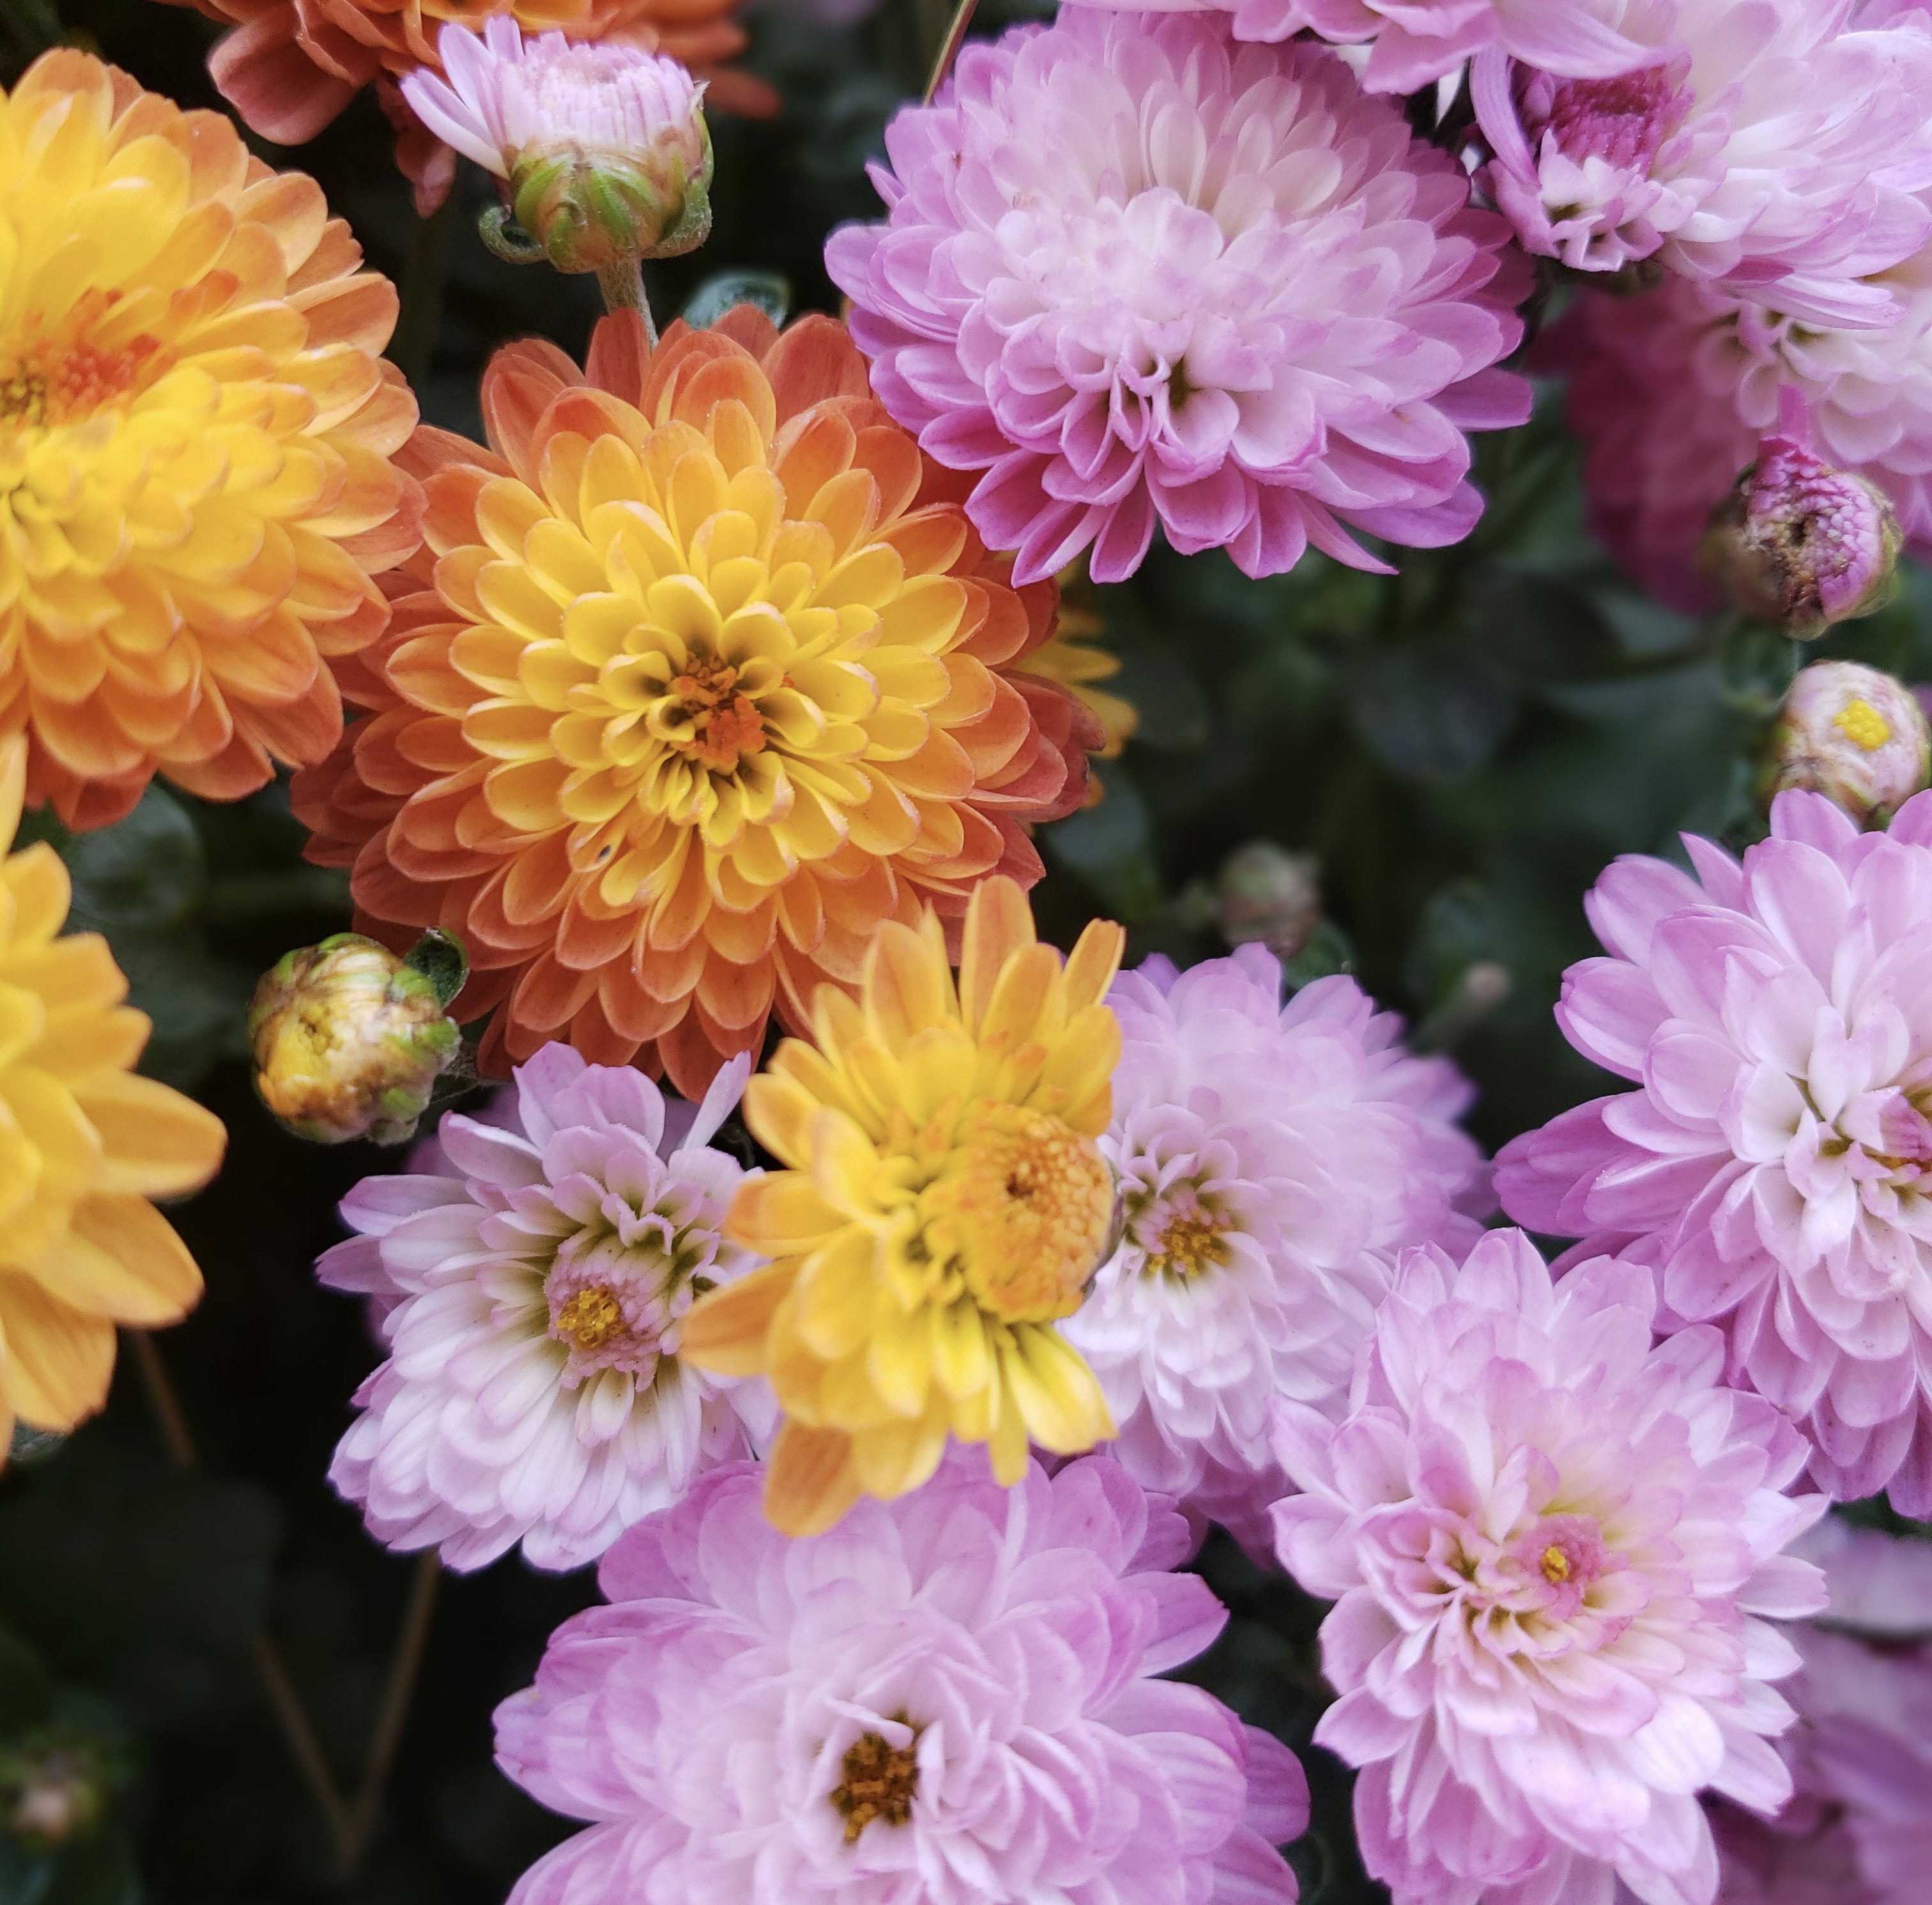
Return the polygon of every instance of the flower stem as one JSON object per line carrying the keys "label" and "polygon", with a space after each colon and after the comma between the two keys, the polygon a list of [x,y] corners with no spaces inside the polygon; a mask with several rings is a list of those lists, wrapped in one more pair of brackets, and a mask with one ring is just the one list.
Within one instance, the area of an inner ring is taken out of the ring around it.
{"label": "flower stem", "polygon": [[400,1743],[428,1639],[441,1570],[438,1553],[432,1548],[418,1555],[410,1597],[370,1751],[363,1783],[351,1816],[342,1849],[342,1876],[352,1876],[375,1823],[382,1789]]}
{"label": "flower stem", "polygon": [[648,344],[654,347],[658,338],[643,282],[640,260],[633,257],[603,267],[597,274],[608,310],[614,313],[625,308],[635,309],[642,317]]}
{"label": "flower stem", "polygon": [[959,0],[938,49],[924,95],[925,102],[929,104],[944,80],[966,35],[976,7],[977,0]]}
{"label": "flower stem", "polygon": [[412,387],[419,384],[429,369],[439,327],[448,270],[448,240],[455,215],[458,191],[453,188],[441,206],[427,218],[418,221],[401,292],[399,314],[388,355]]}

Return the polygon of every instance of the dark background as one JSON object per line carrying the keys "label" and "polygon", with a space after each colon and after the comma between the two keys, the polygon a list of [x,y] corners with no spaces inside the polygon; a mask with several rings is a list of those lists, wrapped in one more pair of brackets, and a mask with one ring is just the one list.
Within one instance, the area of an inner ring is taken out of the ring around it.
{"label": "dark background", "polygon": [[[79,924],[106,930],[158,1029],[147,1068],[201,1095],[228,1122],[232,1143],[221,1178],[175,1214],[208,1279],[202,1307],[157,1345],[181,1416],[172,1445],[129,1354],[104,1417],[0,1475],[0,1775],[8,1740],[51,1726],[90,1742],[115,1779],[107,1824],[56,1857],[0,1835],[0,1905],[253,1905],[307,1899],[491,1905],[562,1828],[494,1771],[490,1709],[529,1677],[550,1629],[595,1594],[591,1576],[542,1576],[512,1557],[478,1576],[442,1577],[389,1769],[350,1873],[266,1690],[260,1637],[267,1636],[340,1792],[360,1790],[419,1570],[373,1545],[323,1479],[352,1391],[376,1358],[358,1306],[318,1289],[309,1266],[340,1234],[334,1201],[397,1153],[308,1147],[278,1132],[254,1104],[240,1059],[241,1006],[254,975],[284,951],[347,923],[340,878],[304,867],[280,789],[224,810],[157,789],[122,827],[75,842],[30,818],[70,858]],[[1349,965],[1372,990],[1455,1048],[1483,1089],[1475,1126],[1490,1145],[1601,1088],[1550,1022],[1562,968],[1590,948],[1579,897],[1616,853],[1664,849],[1684,825],[1744,841],[1757,829],[1749,758],[1795,662],[1790,644],[1694,626],[1622,587],[1582,533],[1574,464],[1552,392],[1529,428],[1480,446],[1489,516],[1461,548],[1404,556],[1396,578],[1364,578],[1311,556],[1292,577],[1251,584],[1222,559],[1155,554],[1133,584],[1097,593],[1142,726],[1099,807],[1048,831],[1042,921],[1062,944],[1096,910],[1127,921],[1135,948],[1192,960],[1221,951],[1202,891],[1232,849],[1262,837],[1319,856],[1328,915],[1298,976]],[[718,119],[713,240],[651,281],[661,320],[724,269],[781,273],[797,308],[836,308],[819,248],[832,224],[877,209],[862,170],[890,113],[920,81],[940,17],[918,0],[891,0],[868,22],[828,30],[773,5],[753,17],[753,65],[784,94],[783,116],[764,125]],[[466,169],[449,214],[420,228],[391,162],[388,128],[366,95],[312,147],[264,156],[311,171],[405,296],[398,356],[434,422],[474,433],[478,372],[500,342],[537,329],[580,352],[598,308],[593,282],[502,264],[474,236],[486,187]],[[1301,1748],[1322,1700],[1311,1639],[1322,1609],[1217,1542],[1203,1562],[1236,1616],[1198,1677]],[[214,29],[195,14],[142,0],[0,0],[0,82],[58,32],[187,104],[218,107],[202,64]],[[1295,1853],[1307,1897],[1336,1905],[1379,1897],[1352,1865],[1341,1769],[1310,1750],[1318,1828]],[[1914,574],[1892,609],[1826,645],[1916,680],[1932,676],[1924,582]],[[1486,1016],[1471,1010],[1464,978],[1477,961],[1508,972],[1508,996]]]}

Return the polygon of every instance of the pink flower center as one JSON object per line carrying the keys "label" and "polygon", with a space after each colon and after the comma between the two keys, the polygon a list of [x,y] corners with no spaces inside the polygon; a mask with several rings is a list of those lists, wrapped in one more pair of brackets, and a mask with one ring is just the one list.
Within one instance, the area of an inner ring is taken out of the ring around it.
{"label": "pink flower center", "polygon": [[1603,1540],[1600,1527],[1592,1516],[1558,1514],[1543,1517],[1510,1544],[1510,1572],[1517,1575],[1521,1586],[1510,1597],[1523,1612],[1532,1609],[1556,1619],[1566,1619],[1582,1605],[1591,1586],[1617,1563]]}
{"label": "pink flower center", "polygon": [[1546,112],[1527,128],[1533,134],[1545,128],[1552,132],[1561,149],[1574,160],[1597,156],[1614,166],[1640,172],[1648,169],[1664,142],[1683,122],[1695,100],[1679,65],[1650,67],[1610,79],[1564,80],[1557,83]]}
{"label": "pink flower center", "polygon": [[918,1786],[919,1770],[916,1743],[896,1748],[878,1732],[866,1732],[845,1752],[842,1765],[842,1782],[830,1795],[831,1804],[844,1821],[844,1838],[847,1845],[855,1844],[868,1825],[877,1821],[892,1827],[908,1823]]}

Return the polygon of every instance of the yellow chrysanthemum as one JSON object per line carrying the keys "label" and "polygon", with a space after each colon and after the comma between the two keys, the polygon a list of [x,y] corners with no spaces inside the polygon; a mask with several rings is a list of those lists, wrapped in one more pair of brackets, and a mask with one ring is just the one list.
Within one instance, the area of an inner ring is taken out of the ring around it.
{"label": "yellow chrysanthemum", "polygon": [[774,1524],[796,1535],[831,1526],[862,1493],[890,1499],[920,1485],[934,1470],[950,1435],[989,1444],[995,1475],[1010,1485],[1023,1474],[1029,1438],[1056,1453],[1081,1452],[1114,1433],[1096,1378],[1052,1326],[1078,1308],[1112,1224],[1114,1183],[1095,1140],[1108,1124],[1120,1029],[1104,999],[1121,956],[1122,932],[1110,922],[1090,925],[1068,960],[1036,940],[1023,891],[1000,877],[976,888],[968,912],[956,990],[939,921],[928,909],[919,927],[881,924],[866,961],[860,1002],[828,987],[815,999],[813,1044],[788,1039],[746,1094],[746,1118],[760,1140],[789,1168],[743,1184],[727,1222],[729,1236],[775,1260],[769,1268],[703,1300],[687,1319],[682,1354],[717,1372],[768,1375],[788,1417],[770,1461],[766,1501]]}
{"label": "yellow chrysanthemum", "polygon": [[271,172],[218,114],[186,112],[87,55],[62,50],[40,59],[0,102],[0,734],[30,735],[28,800],[52,800],[70,826],[103,825],[128,811],[157,771],[200,796],[233,799],[267,783],[274,765],[323,759],[341,731],[341,704],[326,658],[349,655],[383,630],[388,607],[372,576],[411,554],[419,539],[420,492],[389,461],[413,429],[416,407],[399,373],[381,360],[398,305],[309,179]]}
{"label": "yellow chrysanthemum", "polygon": [[[116,1323],[150,1327],[178,1321],[199,1297],[200,1272],[178,1237],[148,1199],[184,1194],[204,1185],[219,1167],[226,1137],[219,1119],[178,1092],[131,1072],[152,1029],[147,1016],[123,1004],[128,986],[104,939],[92,933],[60,936],[71,897],[67,870],[50,847],[38,843],[0,862],[0,1459],[16,1417],[40,1429],[66,1429],[102,1405],[113,1368]],[[0,852],[11,843],[19,824],[26,778],[26,743],[19,736],[0,744]]]}

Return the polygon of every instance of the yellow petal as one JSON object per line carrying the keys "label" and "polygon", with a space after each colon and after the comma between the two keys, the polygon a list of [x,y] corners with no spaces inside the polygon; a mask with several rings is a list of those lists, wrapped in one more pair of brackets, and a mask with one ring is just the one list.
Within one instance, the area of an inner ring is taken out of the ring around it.
{"label": "yellow petal", "polygon": [[934,1375],[946,1394],[956,1402],[980,1394],[989,1387],[993,1366],[982,1313],[970,1297],[963,1296],[950,1306],[931,1312]]}
{"label": "yellow petal", "polygon": [[1067,1455],[1083,1453],[1116,1433],[1097,1381],[1082,1358],[1055,1331],[1041,1325],[1022,1324],[1014,1327],[1008,1342],[1002,1345],[1001,1372],[1009,1396],[1016,1404],[1032,1439],[1053,1453]]}
{"label": "yellow petal", "polygon": [[753,1077],[748,1083],[742,1103],[744,1120],[760,1144],[786,1164],[800,1170],[808,1167],[809,1161],[808,1128],[811,1116],[820,1099],[811,1091],[791,1078],[772,1071]]}
{"label": "yellow petal", "polygon": [[876,1306],[866,1351],[866,1372],[882,1400],[898,1415],[914,1418],[926,1413],[933,1373],[933,1342],[928,1319],[931,1312],[922,1310],[907,1315],[890,1303]]}
{"label": "yellow petal", "polygon": [[878,1208],[873,1194],[878,1170],[878,1155],[871,1140],[855,1120],[834,1107],[822,1106],[814,1113],[810,1128],[812,1179],[816,1188],[830,1205],[849,1218],[875,1215]]}
{"label": "yellow petal", "polygon": [[765,1495],[766,1517],[778,1531],[794,1538],[820,1533],[834,1525],[856,1501],[861,1492],[850,1436],[842,1430],[811,1428],[788,1420],[782,1427],[769,1459]]}
{"label": "yellow petal", "polygon": [[951,975],[942,954],[935,960],[931,947],[913,930],[889,920],[878,928],[866,958],[864,981],[865,1008],[871,1029],[892,1053],[901,1053],[915,1032],[956,1016]]}
{"label": "yellow petal", "polygon": [[94,1195],[82,1200],[73,1214],[70,1229],[27,1266],[31,1275],[58,1300],[75,1309],[126,1324],[151,1327],[176,1322],[193,1307],[202,1291],[202,1276],[190,1252],[166,1219],[142,1198],[132,1195]]}
{"label": "yellow petal", "polygon": [[4,1385],[6,1407],[36,1428],[68,1429],[98,1410],[104,1402],[113,1369],[116,1343],[114,1326],[103,1318],[89,1316],[54,1300],[33,1279],[0,1272],[0,1339],[4,1345]]}
{"label": "yellow petal", "polygon": [[974,890],[966,915],[958,984],[962,1017],[968,1031],[976,1037],[1007,957],[1035,940],[1034,927],[1024,893],[1015,880],[1001,875],[983,881]]}
{"label": "yellow petal", "polygon": [[1125,946],[1124,928],[1111,921],[1094,920],[1085,927],[1070,957],[1066,968],[1066,1007],[1070,1017],[1102,1000],[1118,972]]}
{"label": "yellow petal", "polygon": [[766,1365],[768,1338],[773,1315],[795,1282],[799,1266],[794,1260],[772,1265],[701,1297],[685,1318],[676,1351],[681,1360],[716,1374],[745,1377],[760,1373]]}
{"label": "yellow petal", "polygon": [[998,1399],[998,1411],[992,1421],[986,1438],[992,1468],[995,1480],[1004,1486],[1014,1486],[1026,1473],[1029,1451],[1026,1425],[1010,1390],[1004,1394],[996,1387],[988,1392]]}
{"label": "yellow petal", "polygon": [[24,801],[28,744],[24,732],[9,736],[0,744],[0,851],[10,847],[18,831]]}
{"label": "yellow petal", "polygon": [[880,1315],[893,1309],[874,1269],[877,1245],[870,1233],[852,1225],[805,1263],[797,1284],[797,1330],[806,1348],[827,1363],[849,1357],[863,1347]]}
{"label": "yellow petal", "polygon": [[859,1432],[852,1438],[854,1462],[860,1486],[865,1492],[884,1500],[892,1500],[919,1487],[931,1478],[944,1453],[947,1440],[947,1421],[944,1409],[928,1411],[914,1420],[886,1425]]}
{"label": "yellow petal", "polygon": [[109,1074],[90,1078],[75,1087],[75,1098],[100,1137],[105,1154],[101,1188],[149,1197],[182,1195],[202,1188],[218,1170],[225,1149],[226,1133],[220,1119],[194,1101],[158,1081],[130,1074]]}
{"label": "yellow petal", "polygon": [[1050,1008],[1059,984],[1060,956],[1050,945],[1035,945],[1022,948],[1010,958],[995,983],[978,1035],[982,1051],[997,1055],[1052,1035],[1060,1029]]}
{"label": "yellow petal", "polygon": [[803,1255],[846,1227],[848,1219],[825,1202],[806,1175],[799,1171],[784,1171],[742,1179],[726,1217],[725,1236],[766,1256]]}

